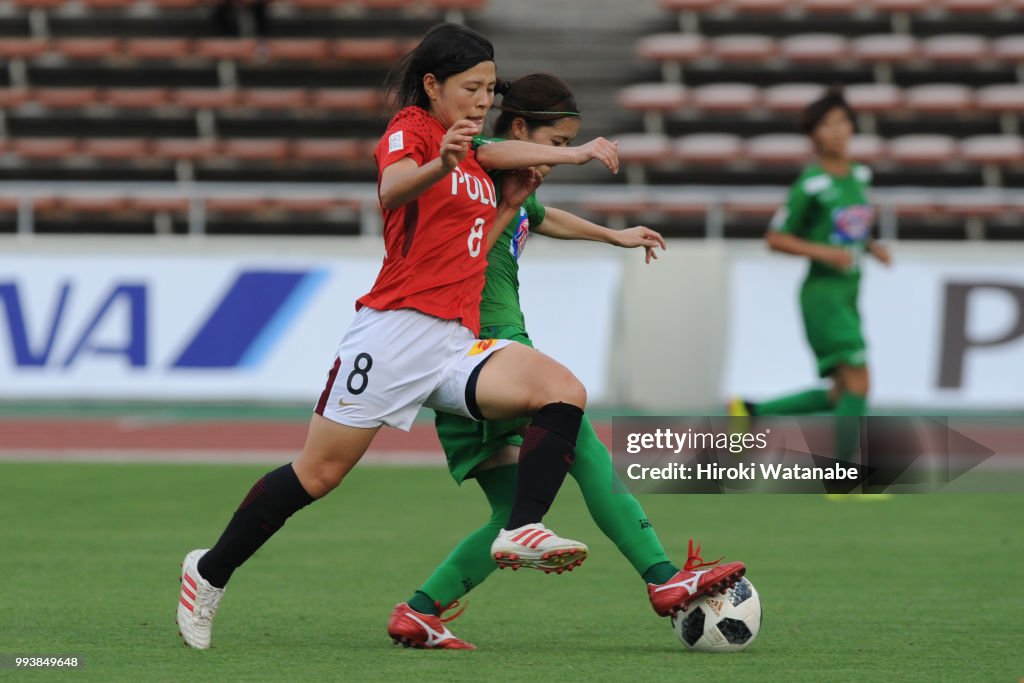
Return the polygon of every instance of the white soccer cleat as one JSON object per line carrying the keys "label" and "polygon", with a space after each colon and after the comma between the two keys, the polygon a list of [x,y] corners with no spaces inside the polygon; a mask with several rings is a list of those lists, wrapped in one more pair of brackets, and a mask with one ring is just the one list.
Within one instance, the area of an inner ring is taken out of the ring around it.
{"label": "white soccer cleat", "polygon": [[502,529],[491,546],[491,555],[500,568],[510,568],[516,570],[522,567],[541,570],[546,573],[570,571],[581,564],[587,558],[588,550],[586,545],[577,541],[560,537],[540,523],[533,523],[511,530]]}
{"label": "white soccer cleat", "polygon": [[200,576],[197,567],[198,561],[209,549],[200,549],[189,552],[185,557],[181,567],[181,588],[177,610],[177,623],[180,634],[188,646],[199,649],[209,649],[211,641],[212,622],[224,592],[224,588],[216,588]]}

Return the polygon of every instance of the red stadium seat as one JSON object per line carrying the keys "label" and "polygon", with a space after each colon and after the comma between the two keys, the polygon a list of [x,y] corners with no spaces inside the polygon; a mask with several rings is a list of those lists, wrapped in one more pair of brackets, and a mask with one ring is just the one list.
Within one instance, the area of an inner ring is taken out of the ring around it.
{"label": "red stadium seat", "polygon": [[702,11],[714,8],[720,4],[721,0],[659,0],[659,6],[663,9],[669,11],[679,12]]}
{"label": "red stadium seat", "polygon": [[619,106],[630,111],[666,113],[682,109],[686,103],[686,89],[683,85],[672,83],[652,83],[628,86],[619,91],[617,99]]}
{"label": "red stadium seat", "polygon": [[731,5],[737,12],[746,13],[765,13],[772,14],[784,12],[788,5],[788,0],[733,0]]}
{"label": "red stadium seat", "polygon": [[933,6],[935,0],[871,0],[870,4],[876,10],[880,12],[893,13],[908,13],[921,12],[926,10]]}
{"label": "red stadium seat", "polygon": [[964,218],[992,218],[1001,216],[1008,212],[1009,206],[1006,198],[1002,193],[990,191],[976,191],[968,194],[956,193],[945,194],[939,197],[938,204],[941,210],[945,213]]}
{"label": "red stadium seat", "polygon": [[1002,6],[1002,0],[943,0],[942,5],[947,11],[959,13],[990,13],[995,11]]}
{"label": "red stadium seat", "polygon": [[178,106],[197,109],[219,109],[237,106],[239,99],[239,93],[235,90],[208,88],[186,88],[175,91],[173,99]]}
{"label": "red stadium seat", "polygon": [[254,39],[223,39],[208,38],[196,40],[193,52],[198,56],[210,59],[223,60],[246,60],[251,58],[255,55],[257,44]]}
{"label": "red stadium seat", "polygon": [[67,0],[11,0],[12,5],[25,9],[44,9],[59,8],[66,4]]}
{"label": "red stadium seat", "polygon": [[739,112],[750,111],[758,105],[760,97],[760,91],[756,86],[740,83],[713,83],[691,89],[691,105],[700,110],[710,112]]}
{"label": "red stadium seat", "polygon": [[247,138],[243,139],[236,138],[225,141],[223,147],[223,155],[239,160],[252,161],[282,161],[288,158],[290,153],[289,141],[285,139],[263,139],[257,138],[251,139]]}
{"label": "red stadium seat", "polygon": [[892,138],[889,142],[889,158],[898,163],[912,165],[932,165],[946,163],[955,159],[957,150],[956,143],[952,137],[939,134],[912,134]]}
{"label": "red stadium seat", "polygon": [[162,194],[144,194],[130,197],[128,201],[129,208],[145,212],[164,213],[175,213],[182,214],[188,211],[190,203],[188,198],[180,195]]}
{"label": "red stadium seat", "polygon": [[376,88],[353,88],[351,89],[324,89],[316,90],[311,93],[312,105],[318,108],[331,111],[375,111],[383,105],[383,94]]}
{"label": "red stadium seat", "polygon": [[7,59],[35,57],[46,53],[49,49],[49,42],[43,39],[11,37],[4,36],[0,43],[0,58]]}
{"label": "red stadium seat", "polygon": [[150,145],[149,140],[142,138],[100,138],[96,139],[87,139],[81,142],[81,150],[84,155],[92,158],[106,160],[144,160],[149,153]]}
{"label": "red stadium seat", "polygon": [[336,58],[344,61],[389,63],[395,60],[403,54],[402,46],[397,40],[389,38],[369,38],[363,39],[349,38],[335,41],[330,48],[330,54]]}
{"label": "red stadium seat", "polygon": [[959,152],[962,159],[969,162],[981,164],[1011,164],[1024,165],[1024,139],[1018,136],[1004,135],[980,135],[966,138],[960,141]]}
{"label": "red stadium seat", "polygon": [[141,38],[125,40],[123,48],[125,55],[134,59],[147,60],[178,60],[188,58],[191,53],[191,42],[184,38]]}
{"label": "red stadium seat", "polygon": [[65,38],[54,41],[53,50],[68,59],[75,60],[81,60],[104,59],[114,57],[120,53],[121,47],[120,41],[115,38]]}
{"label": "red stadium seat", "polygon": [[85,88],[42,88],[31,91],[32,100],[44,106],[52,108],[76,108],[88,106],[98,103],[100,98],[100,92],[98,88],[89,87]]}
{"label": "red stadium seat", "polygon": [[270,199],[271,208],[292,213],[327,213],[341,207],[350,208],[358,208],[358,203],[353,207],[351,201],[346,201],[336,197],[308,195],[288,195]]}
{"label": "red stadium seat", "polygon": [[849,54],[849,44],[846,38],[836,34],[813,33],[793,35],[781,40],[779,44],[779,50],[783,57],[792,62],[801,63],[810,63],[833,62],[843,59]]}
{"label": "red stadium seat", "polygon": [[803,110],[805,106],[821,96],[826,89],[819,84],[805,83],[787,83],[768,87],[762,89],[761,98],[763,106],[771,111],[789,114],[797,113]]}
{"label": "red stadium seat", "polygon": [[23,88],[5,88],[0,90],[0,108],[9,108],[18,107],[30,99],[28,90]]}
{"label": "red stadium seat", "polygon": [[329,44],[326,39],[273,39],[268,42],[269,55],[272,60],[289,61],[319,61],[327,58],[329,54],[328,48]]}
{"label": "red stadium seat", "polygon": [[873,164],[885,159],[887,155],[887,145],[885,141],[877,135],[869,134],[856,134],[851,139],[849,145],[849,152],[850,158],[862,163],[869,164]]}
{"label": "red stadium seat", "polygon": [[863,4],[856,0],[803,0],[801,4],[802,8],[807,12],[819,14],[834,13],[849,13],[858,9]]}
{"label": "red stadium seat", "polygon": [[753,35],[736,34],[721,36],[711,40],[711,51],[718,58],[724,61],[735,62],[760,62],[769,60],[776,55],[776,43],[771,37],[763,35]]}
{"label": "red stadium seat", "polygon": [[241,91],[241,97],[243,105],[251,108],[271,110],[288,110],[305,108],[308,100],[306,91],[302,89],[292,88],[288,89],[254,89]]}
{"label": "red stadium seat", "polygon": [[998,84],[978,88],[975,92],[975,104],[978,109],[985,112],[1002,113],[1006,112],[1015,113],[1024,113],[1024,84]]}
{"label": "red stadium seat", "polygon": [[963,113],[968,111],[972,108],[973,100],[973,92],[965,86],[954,84],[928,84],[908,88],[904,93],[905,105],[908,109],[921,113]]}
{"label": "red stadium seat", "polygon": [[359,161],[372,161],[372,145],[376,142],[359,139],[303,139],[295,142],[293,146],[293,155],[297,160],[336,163]]}
{"label": "red stadium seat", "polygon": [[810,140],[806,135],[781,133],[779,134],[765,134],[752,137],[747,140],[744,147],[744,155],[755,162],[767,165],[801,165],[807,162],[813,155],[813,148]]}
{"label": "red stadium seat", "polygon": [[415,6],[417,0],[355,0],[356,4],[366,9],[373,10],[404,9],[409,9]]}
{"label": "red stadium seat", "polygon": [[470,11],[477,11],[485,9],[489,0],[422,0],[424,5],[429,8],[437,10],[449,11],[453,10]]}
{"label": "red stadium seat", "polygon": [[581,208],[588,213],[599,214],[603,216],[632,216],[641,214],[650,210],[655,204],[645,191],[636,192],[607,192],[599,194],[587,194],[582,196],[579,203]]}
{"label": "red stadium seat", "polygon": [[209,5],[209,0],[149,0],[157,7],[163,9],[187,9]]}
{"label": "red stadium seat", "polygon": [[707,165],[723,165],[732,163],[740,159],[742,152],[742,141],[738,136],[719,133],[705,133],[685,136],[676,140],[674,147],[675,158],[687,163]]}
{"label": "red stadium seat", "polygon": [[729,193],[725,198],[724,207],[727,212],[737,216],[760,219],[767,221],[775,213],[785,200],[785,191],[757,191],[743,190]]}
{"label": "red stadium seat", "polygon": [[65,211],[76,213],[114,213],[125,210],[128,205],[127,197],[122,193],[97,192],[83,192],[59,196],[57,200],[58,208]]}
{"label": "red stadium seat", "polygon": [[619,158],[623,163],[654,164],[669,160],[673,157],[672,143],[669,138],[661,134],[623,134],[614,138],[618,142]]}
{"label": "red stadium seat", "polygon": [[[1024,35],[1009,35],[994,39],[991,44],[991,50],[992,56],[1001,61],[1017,63],[1024,63]],[[1024,13],[1024,6],[1020,9]]]}
{"label": "red stadium seat", "polygon": [[125,9],[135,5],[135,0],[80,0],[83,6],[90,9],[102,10]]}
{"label": "red stadium seat", "polygon": [[258,195],[240,195],[236,196],[225,195],[206,197],[204,203],[207,211],[217,213],[230,213],[234,214],[257,213],[265,211],[269,208],[271,203],[269,199]]}
{"label": "red stadium seat", "polygon": [[672,216],[702,216],[707,213],[712,203],[712,199],[707,192],[681,191],[671,191],[657,194],[653,201],[655,210],[661,213]]}
{"label": "red stadium seat", "polygon": [[333,10],[342,7],[346,4],[346,0],[288,0],[288,4],[294,7],[305,10]]}
{"label": "red stadium seat", "polygon": [[890,84],[867,83],[845,86],[844,95],[853,109],[858,112],[868,113],[891,112],[900,109],[903,105],[903,91],[898,87]]}
{"label": "red stadium seat", "polygon": [[988,44],[986,39],[980,35],[960,34],[943,34],[921,39],[921,54],[930,61],[936,63],[964,63],[977,62],[983,60],[989,56]]}
{"label": "red stadium seat", "polygon": [[884,207],[890,207],[898,217],[924,217],[934,215],[936,211],[935,201],[932,194],[924,191],[906,190],[899,190],[885,194],[887,195],[877,203]]}
{"label": "red stadium seat", "polygon": [[674,62],[685,63],[701,59],[708,54],[707,41],[703,36],[694,34],[672,33],[648,35],[636,42],[636,55],[643,59],[662,62]]}
{"label": "red stadium seat", "polygon": [[178,160],[199,160],[212,158],[218,155],[218,143],[211,139],[189,138],[180,139],[158,139],[153,142],[153,154],[159,158]]}
{"label": "red stadium seat", "polygon": [[10,141],[10,146],[13,152],[23,159],[48,160],[65,159],[75,152],[78,144],[76,140],[69,138],[16,138]]}
{"label": "red stadium seat", "polygon": [[917,42],[913,36],[897,34],[869,34],[852,39],[850,46],[852,55],[858,60],[869,63],[888,63],[909,61],[917,55],[918,49]]}
{"label": "red stadium seat", "polygon": [[170,91],[165,88],[127,88],[123,89],[111,89],[106,91],[104,99],[105,103],[115,107],[133,109],[144,109],[164,106],[170,101]]}

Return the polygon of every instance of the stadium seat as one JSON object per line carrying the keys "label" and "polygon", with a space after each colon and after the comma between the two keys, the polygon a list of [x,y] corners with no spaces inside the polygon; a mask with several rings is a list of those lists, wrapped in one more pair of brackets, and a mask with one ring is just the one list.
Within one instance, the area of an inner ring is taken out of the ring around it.
{"label": "stadium seat", "polygon": [[681,191],[660,192],[655,196],[653,202],[653,209],[666,215],[688,217],[705,215],[711,207],[713,199],[707,192]]}
{"label": "stadium seat", "polygon": [[[991,52],[993,57],[1001,61],[1016,63],[1024,63],[1024,34],[999,37],[993,40],[991,44]],[[1024,12],[1024,6],[1020,11]]]}
{"label": "stadium seat", "polygon": [[299,160],[308,161],[338,163],[360,161],[370,162],[372,158],[374,141],[370,141],[358,139],[303,139],[295,141],[292,149],[293,157]]}
{"label": "stadium seat", "polygon": [[728,62],[761,62],[769,60],[776,56],[776,44],[773,39],[765,35],[749,34],[732,34],[711,39],[711,51],[718,59]]}
{"label": "stadium seat", "polygon": [[455,10],[462,11],[478,11],[486,8],[487,4],[487,0],[422,0],[424,6],[430,9],[446,11],[451,11]]}
{"label": "stadium seat", "polygon": [[98,138],[82,140],[80,148],[83,154],[88,157],[101,160],[126,160],[130,161],[143,160],[147,157],[150,147],[150,141],[143,138]]}
{"label": "stadium seat", "polygon": [[728,193],[723,203],[725,211],[739,217],[758,219],[766,221],[772,216],[785,201],[785,190],[754,191],[748,190]]}
{"label": "stadium seat", "polygon": [[783,39],[779,42],[779,50],[782,56],[790,62],[799,63],[812,63],[835,62],[846,58],[849,52],[849,44],[846,38],[836,34],[816,33],[792,35]]}
{"label": "stadium seat", "polygon": [[669,112],[681,110],[686,105],[686,87],[682,85],[673,83],[650,83],[629,86],[619,91],[617,100],[620,107],[631,111],[648,112]]}
{"label": "stadium seat", "polygon": [[963,34],[944,34],[922,39],[920,47],[922,55],[934,64],[957,63],[971,63],[980,61],[989,56],[988,44],[985,38],[979,35]]}
{"label": "stadium seat", "polygon": [[1024,113],[1024,84],[998,84],[978,88],[975,92],[975,105],[980,111],[994,113]]}
{"label": "stadium seat", "polygon": [[103,97],[104,103],[114,107],[122,108],[139,109],[155,108],[165,106],[170,100],[170,91],[165,88],[121,88],[107,90]]}
{"label": "stadium seat", "polygon": [[4,36],[0,43],[0,58],[6,59],[25,58],[32,58],[46,53],[49,49],[49,44],[47,40],[35,38],[25,38]]}
{"label": "stadium seat", "polygon": [[284,61],[319,61],[327,58],[329,54],[329,45],[327,39],[274,39],[267,42],[270,59]]}
{"label": "stadium seat", "polygon": [[681,78],[681,65],[702,59],[709,54],[707,39],[702,36],[692,33],[663,33],[648,36],[640,39],[636,46],[636,53],[638,57],[658,62],[662,65],[663,79],[669,82],[679,82]]}
{"label": "stadium seat", "polygon": [[784,133],[753,136],[748,139],[744,146],[744,156],[757,163],[765,165],[803,165],[813,156],[813,148],[810,140],[806,135]]}
{"label": "stadium seat", "polygon": [[981,135],[965,138],[959,142],[959,156],[969,162],[981,164],[993,164],[1000,165],[1011,164],[1024,165],[1024,139],[1018,136],[1004,135]]}
{"label": "stadium seat", "polygon": [[788,5],[788,0],[734,0],[731,4],[732,8],[738,12],[754,14],[757,13],[772,14],[781,13],[785,11]]}
{"label": "stadium seat", "polygon": [[905,106],[910,110],[920,113],[963,113],[971,109],[973,102],[973,91],[966,86],[955,84],[929,84],[907,88],[904,93]]}
{"label": "stadium seat", "polygon": [[990,13],[995,11],[1002,6],[1002,0],[943,0],[941,4],[944,9],[951,12],[967,14],[980,13]]}
{"label": "stadium seat", "polygon": [[131,7],[135,4],[135,0],[79,0],[83,7],[93,10],[109,10],[126,9]]}
{"label": "stadium seat", "polygon": [[788,83],[763,88],[761,94],[762,105],[770,111],[788,114],[794,114],[799,112],[810,103],[822,95],[826,89],[821,85],[810,83]]}
{"label": "stadium seat", "polygon": [[371,62],[390,63],[402,55],[402,47],[397,40],[389,38],[359,39],[351,38],[336,41],[331,45],[330,52],[332,56],[340,60],[358,62]]}
{"label": "stadium seat", "polygon": [[693,88],[690,92],[690,103],[697,109],[708,112],[746,112],[752,110],[759,104],[760,92],[756,86],[740,83],[713,83]]}
{"label": "stadium seat", "polygon": [[918,45],[916,39],[910,35],[890,34],[869,34],[852,39],[850,45],[851,54],[858,60],[868,63],[888,63],[905,62],[914,59],[918,52]]}
{"label": "stadium seat", "polygon": [[91,60],[106,59],[118,56],[121,50],[121,42],[115,38],[62,38],[54,41],[51,50],[70,60]]}
{"label": "stadium seat", "polygon": [[912,165],[930,165],[947,163],[955,159],[957,150],[956,143],[952,137],[939,134],[912,134],[895,137],[889,140],[889,158],[898,163]]}
{"label": "stadium seat", "polygon": [[851,13],[858,9],[862,3],[857,0],[803,0],[800,5],[804,11],[816,14],[845,13]]}
{"label": "stadium seat", "polygon": [[913,13],[922,12],[930,8],[934,5],[934,0],[870,0],[870,6],[878,12],[889,13]]}
{"label": "stadium seat", "polygon": [[213,158],[218,154],[218,143],[212,139],[188,138],[166,138],[153,141],[153,154],[159,158],[178,160],[199,160]]}
{"label": "stadium seat", "polygon": [[128,205],[127,197],[122,193],[113,193],[109,192],[81,192],[57,196],[57,207],[61,210],[76,213],[96,213],[107,214],[125,210]]}
{"label": "stadium seat", "polygon": [[124,54],[130,58],[142,60],[180,60],[191,56],[191,42],[185,38],[145,38],[143,39],[125,39],[123,46]]}
{"label": "stadium seat", "polygon": [[194,45],[194,53],[200,57],[219,60],[246,60],[252,58],[256,53],[257,44],[255,40],[242,38],[236,39],[205,38],[197,40]]}
{"label": "stadium seat", "polygon": [[307,106],[308,98],[306,90],[295,88],[279,89],[258,89],[244,90],[240,93],[242,102],[245,106],[257,109],[272,110],[302,110]]}
{"label": "stadium seat", "polygon": [[637,216],[650,210],[655,205],[646,191],[638,191],[634,192],[610,192],[598,194],[585,194],[580,199],[580,207],[586,212],[604,216],[624,218],[628,216]]}
{"label": "stadium seat", "polygon": [[174,91],[173,100],[178,106],[197,109],[218,109],[234,107],[239,103],[239,93],[235,90],[208,88],[185,88]]}
{"label": "stadium seat", "polygon": [[876,113],[896,111],[903,106],[903,91],[898,87],[890,84],[876,83],[851,84],[844,88],[844,95],[851,106],[857,113]]}
{"label": "stadium seat", "polygon": [[23,88],[0,88],[0,107],[5,109],[17,107],[25,103],[30,99],[28,90]]}
{"label": "stadium seat", "polygon": [[16,138],[11,140],[10,145],[11,150],[22,159],[37,160],[62,160],[72,155],[77,149],[77,141],[71,138]]}
{"label": "stadium seat", "polygon": [[705,133],[684,136],[676,140],[674,147],[674,155],[679,160],[688,163],[704,165],[726,165],[739,160],[742,153],[742,141],[737,135],[718,133]]}
{"label": "stadium seat", "polygon": [[715,8],[721,4],[721,0],[659,0],[659,6],[664,10],[675,12],[703,11]]}
{"label": "stadium seat", "polygon": [[288,4],[296,8],[304,10],[333,10],[338,9],[346,5],[346,0],[288,0]]}
{"label": "stadium seat", "polygon": [[888,192],[883,199],[877,200],[881,206],[890,208],[898,217],[926,217],[935,214],[936,210],[934,195],[925,191],[905,189]]}
{"label": "stadium seat", "polygon": [[209,196],[204,199],[204,204],[207,211],[215,213],[229,213],[234,214],[257,213],[264,211],[270,208],[271,203],[269,199],[258,195],[222,195],[218,196]]}
{"label": "stadium seat", "polygon": [[418,0],[355,0],[356,4],[368,10],[383,10],[406,9],[410,9],[414,7]]}
{"label": "stadium seat", "polygon": [[10,0],[11,4],[22,9],[56,9],[66,4],[67,0]]}
{"label": "stadium seat", "polygon": [[129,197],[128,202],[128,207],[141,211],[159,213],[172,213],[183,214],[188,211],[190,203],[188,198],[180,195],[162,194],[142,194]]}
{"label": "stadium seat", "polygon": [[288,158],[290,154],[290,142],[285,139],[274,139],[236,138],[224,141],[222,148],[223,155],[237,160],[252,161],[282,161]]}
{"label": "stadium seat", "polygon": [[313,106],[330,111],[365,111],[372,112],[378,110],[383,104],[383,94],[376,88],[352,88],[350,89],[321,89],[312,91],[311,98]]}
{"label": "stadium seat", "polygon": [[938,199],[938,206],[945,213],[964,218],[991,218],[1000,216],[1007,213],[1009,207],[1006,198],[1001,192],[988,190],[973,192],[968,194],[960,193],[943,194]]}
{"label": "stadium seat", "polygon": [[31,91],[31,100],[43,106],[61,109],[74,109],[97,104],[100,100],[100,93],[99,88],[91,87],[83,88],[41,88]]}
{"label": "stadium seat", "polygon": [[272,198],[269,203],[272,209],[293,213],[327,213],[338,208],[359,208],[357,203],[354,207],[351,201],[345,201],[337,197],[307,196],[297,194]]}
{"label": "stadium seat", "polygon": [[856,134],[851,139],[849,145],[849,152],[850,158],[865,164],[875,164],[885,159],[887,155],[887,145],[885,141],[877,135],[869,134]]}
{"label": "stadium seat", "polygon": [[672,141],[666,136],[661,134],[624,134],[617,137],[619,157],[624,164],[656,164],[673,159]]}

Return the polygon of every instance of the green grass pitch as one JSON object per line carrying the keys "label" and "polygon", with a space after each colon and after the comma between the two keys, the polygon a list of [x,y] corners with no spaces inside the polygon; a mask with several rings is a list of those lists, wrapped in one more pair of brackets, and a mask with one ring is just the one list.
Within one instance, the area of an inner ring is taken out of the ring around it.
{"label": "green grass pitch", "polygon": [[409,596],[456,541],[486,518],[483,496],[472,482],[459,490],[440,468],[357,468],[342,488],[289,521],[284,530],[235,575],[215,624],[213,650],[185,649],[174,626],[178,564],[187,550],[212,543],[245,492],[266,466],[1,464],[0,494],[0,653],[25,655],[76,654],[85,662],[75,671],[0,671],[0,679],[92,681],[476,681],[486,676],[511,681],[1019,681],[1024,674],[1024,590],[1023,497],[1010,495],[908,495],[877,502],[831,502],[820,496],[643,496],[642,502],[672,557],[681,562],[690,536],[703,541],[707,559],[723,554],[748,564],[748,576],[760,591],[765,617],[758,641],[743,653],[710,655],[686,653],[664,620],[651,611],[642,582],[589,519],[575,485],[570,480],[547,521],[561,533],[588,541],[593,555],[577,572],[561,575],[500,571],[469,596],[469,608],[450,627],[480,648],[474,652],[429,652],[394,647],[383,628],[393,605]]}

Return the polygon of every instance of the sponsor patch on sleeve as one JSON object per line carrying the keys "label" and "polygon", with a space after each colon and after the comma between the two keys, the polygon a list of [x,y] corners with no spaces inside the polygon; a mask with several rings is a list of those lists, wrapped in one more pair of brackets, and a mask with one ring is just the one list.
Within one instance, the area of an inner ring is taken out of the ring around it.
{"label": "sponsor patch on sleeve", "polygon": [[397,131],[389,136],[389,153],[390,153],[404,149],[404,136],[403,131]]}

